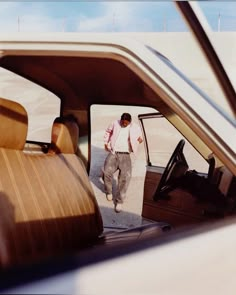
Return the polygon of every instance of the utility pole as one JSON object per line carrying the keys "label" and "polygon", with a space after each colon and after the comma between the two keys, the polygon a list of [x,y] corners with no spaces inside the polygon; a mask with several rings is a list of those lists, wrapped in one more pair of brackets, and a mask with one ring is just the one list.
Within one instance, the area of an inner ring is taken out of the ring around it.
{"label": "utility pole", "polygon": [[62,21],[62,32],[65,32],[66,24],[66,18],[63,18]]}
{"label": "utility pole", "polygon": [[17,29],[19,33],[20,31],[20,17],[18,15],[17,22]]}
{"label": "utility pole", "polygon": [[167,24],[166,15],[164,15],[163,24],[163,31],[166,32],[167,30]]}
{"label": "utility pole", "polygon": [[115,29],[115,12],[113,13],[112,24],[112,30],[114,33]]}
{"label": "utility pole", "polygon": [[218,19],[218,32],[222,31],[221,30],[221,16],[219,12]]}

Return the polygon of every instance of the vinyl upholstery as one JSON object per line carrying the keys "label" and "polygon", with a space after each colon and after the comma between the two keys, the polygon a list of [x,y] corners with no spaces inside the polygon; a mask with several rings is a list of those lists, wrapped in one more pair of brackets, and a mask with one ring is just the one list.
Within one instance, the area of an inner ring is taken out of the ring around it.
{"label": "vinyl upholstery", "polygon": [[55,153],[74,154],[77,152],[79,136],[79,130],[78,125],[74,117],[68,116],[67,117],[61,118],[59,117],[55,119],[53,124],[51,138],[51,144],[49,148],[49,153]]}
{"label": "vinyl upholstery", "polygon": [[25,110],[23,106],[16,102],[6,99],[0,98],[0,147],[5,148],[13,149],[22,150],[24,147],[28,129],[28,117]]}
{"label": "vinyl upholstery", "polygon": [[[86,171],[82,161],[75,153],[78,140],[78,127],[71,122],[67,123],[54,123],[52,130],[52,143],[49,154],[39,154],[27,153],[23,151],[27,133],[27,113],[19,104],[0,98],[0,117],[1,121],[0,150],[0,266],[3,267],[34,262],[53,256],[68,253],[82,248],[95,241],[103,231],[102,219],[95,196]],[[53,152],[55,131],[60,140],[61,146],[57,140],[57,150]],[[65,139],[68,144],[63,143],[62,134],[66,134]],[[71,132],[67,132],[69,127],[73,127]],[[67,138],[72,134],[72,140]],[[67,153],[62,153],[64,148]]]}

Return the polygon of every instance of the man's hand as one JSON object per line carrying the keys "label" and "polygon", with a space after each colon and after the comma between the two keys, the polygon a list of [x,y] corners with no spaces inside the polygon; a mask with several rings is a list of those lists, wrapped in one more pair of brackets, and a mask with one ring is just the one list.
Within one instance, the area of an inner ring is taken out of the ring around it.
{"label": "man's hand", "polygon": [[109,152],[110,150],[108,146],[108,144],[104,144],[104,146],[105,150]]}
{"label": "man's hand", "polygon": [[137,139],[139,143],[142,143],[143,141],[144,140],[140,137]]}

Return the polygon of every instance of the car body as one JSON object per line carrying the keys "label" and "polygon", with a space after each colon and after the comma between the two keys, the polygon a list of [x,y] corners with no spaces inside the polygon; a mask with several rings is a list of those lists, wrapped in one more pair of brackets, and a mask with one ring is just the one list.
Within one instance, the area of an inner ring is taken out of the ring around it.
{"label": "car body", "polygon": [[[16,35],[12,37],[4,36],[0,38],[0,66],[30,80],[54,93],[61,100],[59,117],[73,115],[77,120],[79,127],[79,157],[89,174],[91,155],[90,110],[91,105],[117,105],[151,107],[155,112],[138,115],[145,140],[146,162],[142,214],[144,218],[172,226],[172,230],[138,239],[132,237],[132,231],[113,234],[111,246],[103,245],[96,242],[88,247],[62,252],[60,256],[38,257],[26,264],[10,264],[1,271],[1,287],[4,293],[51,293],[72,293],[77,294],[92,293],[140,293],[175,294],[223,293],[232,295],[235,288],[234,272],[236,268],[235,259],[235,239],[236,179],[235,94],[226,74],[221,72],[222,66],[216,56],[207,35],[200,35],[200,45],[206,44],[207,50],[202,46],[222,87],[225,96],[223,106],[217,104],[191,81],[166,57],[154,49],[135,41],[108,35],[47,34],[38,36]],[[176,131],[169,131],[175,136],[174,145],[165,144],[169,150],[165,159],[161,157],[151,129],[155,123],[159,132],[163,126],[174,126]],[[28,148],[32,153],[48,145],[48,143],[35,140],[28,140]],[[198,176],[196,182],[186,188],[186,171]],[[191,159],[195,159],[195,164],[199,157],[203,159],[207,168],[200,171],[191,163]],[[51,186],[57,183],[57,175],[52,167]],[[82,177],[81,186],[88,183],[84,170],[79,170]],[[93,222],[97,237],[101,232],[101,224]],[[227,200],[221,207],[214,201],[215,191],[221,202]],[[70,181],[67,177],[64,181],[62,170],[58,173],[63,184]],[[28,160],[23,157],[21,161],[27,167]],[[43,170],[37,170],[44,182]],[[91,194],[89,185],[83,194]],[[3,111],[9,104],[3,100]],[[65,157],[70,165],[75,161]],[[210,188],[211,199],[205,192]],[[41,192],[50,192],[48,187]],[[14,111],[7,112],[9,117]],[[58,168],[61,162],[57,159]],[[45,222],[45,227],[51,226]],[[96,214],[96,220],[100,220]]]}

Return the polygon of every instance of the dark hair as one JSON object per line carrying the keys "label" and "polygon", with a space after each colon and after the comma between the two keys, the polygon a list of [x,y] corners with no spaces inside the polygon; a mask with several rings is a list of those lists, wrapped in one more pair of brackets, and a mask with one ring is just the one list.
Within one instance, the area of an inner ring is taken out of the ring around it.
{"label": "dark hair", "polygon": [[121,120],[125,120],[131,122],[132,120],[132,118],[130,114],[128,113],[123,113],[121,116]]}

